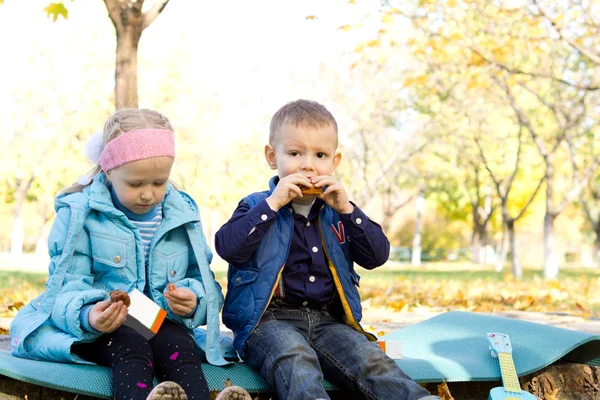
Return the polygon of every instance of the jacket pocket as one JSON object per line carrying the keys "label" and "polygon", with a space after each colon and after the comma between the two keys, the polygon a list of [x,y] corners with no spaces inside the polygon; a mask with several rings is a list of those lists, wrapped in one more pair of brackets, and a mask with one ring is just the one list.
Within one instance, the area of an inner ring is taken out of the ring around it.
{"label": "jacket pocket", "polygon": [[166,276],[166,283],[176,282],[186,277],[190,261],[189,259],[190,251],[186,248],[180,248],[179,250],[171,253],[166,253],[155,249],[153,254],[157,263],[153,266],[155,270],[152,274],[157,273],[158,275],[161,270]]}
{"label": "jacket pocket", "polygon": [[253,285],[261,272],[257,270],[237,270],[228,284],[228,291],[226,295],[223,310],[223,322],[231,329],[235,331],[240,330],[247,324],[253,314],[255,306],[255,300],[253,290]]}
{"label": "jacket pocket", "polygon": [[101,270],[112,268],[124,268],[127,264],[127,249],[128,245],[134,239],[124,239],[95,232],[90,232],[91,251],[94,265],[94,269]]}

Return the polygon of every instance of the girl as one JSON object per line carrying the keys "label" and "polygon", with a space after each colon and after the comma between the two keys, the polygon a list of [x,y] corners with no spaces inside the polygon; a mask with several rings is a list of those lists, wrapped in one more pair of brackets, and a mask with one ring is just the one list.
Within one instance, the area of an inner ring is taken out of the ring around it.
{"label": "girl", "polygon": [[[57,215],[49,236],[50,265],[46,291],[19,312],[11,325],[11,345],[14,356],[61,362],[90,362],[112,367],[114,399],[209,399],[209,390],[201,368],[202,360],[191,331],[199,325],[207,325],[205,355],[208,362],[217,365],[226,365],[219,348],[219,313],[223,298],[220,287],[209,267],[212,256],[203,234],[197,204],[187,195],[168,182],[175,155],[174,135],[169,120],[158,112],[144,109],[117,110],[106,122],[103,131],[91,136],[87,146],[88,156],[97,166],[77,183],[61,192],[54,201]],[[129,308],[121,300],[112,302],[108,293],[117,289],[127,293],[137,288],[167,312],[167,316],[157,334],[148,340],[124,323]],[[152,389],[155,374],[162,383]],[[236,387],[230,393],[244,394],[244,390]]]}

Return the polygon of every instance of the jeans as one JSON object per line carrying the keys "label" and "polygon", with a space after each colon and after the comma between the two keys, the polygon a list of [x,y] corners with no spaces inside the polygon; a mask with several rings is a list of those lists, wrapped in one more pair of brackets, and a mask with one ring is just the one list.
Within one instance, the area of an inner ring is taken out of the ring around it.
{"label": "jeans", "polygon": [[274,388],[280,400],[330,399],[322,385],[324,377],[337,386],[347,388],[367,399],[394,400],[440,399],[436,396],[430,396],[428,392],[405,374],[394,361],[384,354],[376,343],[368,341],[366,337],[343,323],[339,312],[326,309],[319,310],[282,305],[274,301],[265,312],[257,327],[247,340],[245,346],[245,362],[255,368]]}

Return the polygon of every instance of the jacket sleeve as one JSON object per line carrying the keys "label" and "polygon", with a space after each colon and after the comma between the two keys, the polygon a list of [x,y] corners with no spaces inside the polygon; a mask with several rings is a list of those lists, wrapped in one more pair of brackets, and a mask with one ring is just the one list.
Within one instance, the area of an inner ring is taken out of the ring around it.
{"label": "jacket sleeve", "polygon": [[266,200],[263,200],[251,208],[243,199],[239,204],[229,221],[218,230],[215,236],[215,248],[220,257],[229,263],[235,266],[240,266],[249,260],[263,238],[267,230],[271,227],[275,220],[277,213],[270,208]]}
{"label": "jacket sleeve", "polygon": [[[86,320],[82,326],[81,319],[81,314],[84,309],[84,315],[88,316],[90,306],[107,297],[106,291],[96,289],[92,286],[94,278],[91,272],[92,259],[89,253],[89,237],[85,231],[75,232],[69,232],[71,213],[69,207],[61,207],[57,214],[49,236],[49,250],[50,260],[49,274],[58,273],[58,269],[66,268],[64,279],[59,291],[50,316],[51,321],[60,329],[83,341],[91,341],[102,334],[92,329]],[[73,241],[67,248],[74,246],[73,254],[63,254],[67,239]]]}
{"label": "jacket sleeve", "polygon": [[354,204],[354,211],[350,214],[340,214],[339,216],[344,228],[345,234],[351,247],[354,261],[359,265],[367,269],[373,269],[384,264],[388,260],[390,249],[390,243],[380,225],[369,219],[367,215]]}
{"label": "jacket sleeve", "polygon": [[[207,307],[212,306],[216,308],[217,312],[220,310],[224,299],[221,286],[215,279],[214,273],[210,271],[211,282],[203,282],[202,276],[200,270],[200,265],[205,263],[208,268],[212,260],[213,255],[209,248],[201,226],[201,224],[196,230],[200,236],[198,242],[203,247],[199,250],[204,255],[204,259],[199,259],[190,257],[187,268],[186,274],[184,278],[174,283],[175,287],[182,287],[187,288],[195,293],[197,301],[196,308],[189,314],[183,317],[175,314],[169,309],[166,299],[162,297],[164,304],[160,305],[167,310],[169,314],[169,319],[179,322],[190,329],[207,324]],[[208,299],[206,292],[205,285],[213,285],[213,292],[217,296],[212,299]],[[217,305],[209,304],[209,301],[218,303]],[[168,292],[168,285],[163,291]]]}

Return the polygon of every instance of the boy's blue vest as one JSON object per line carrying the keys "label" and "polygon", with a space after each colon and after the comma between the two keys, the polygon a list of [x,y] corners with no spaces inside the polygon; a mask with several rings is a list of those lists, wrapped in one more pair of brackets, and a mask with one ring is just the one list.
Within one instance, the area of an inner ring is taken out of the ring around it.
{"label": "boy's blue vest", "polygon": [[[294,225],[293,215],[289,207],[283,207],[278,212],[275,222],[266,233],[249,261],[242,266],[236,267],[230,264],[228,271],[228,287],[223,310],[223,323],[234,332],[234,347],[244,359],[244,344],[259,322],[271,299],[280,277],[289,253]],[[324,205],[319,212],[319,223],[324,251],[328,259],[332,277],[343,307],[345,323],[368,337],[372,341],[376,340],[375,336],[364,331],[360,324],[363,313],[357,288],[361,277],[354,271],[350,245],[345,239],[341,244],[333,231],[341,220],[338,215],[330,206]],[[252,194],[242,200],[251,208],[269,196],[275,187],[275,177],[269,182],[271,190]]]}

